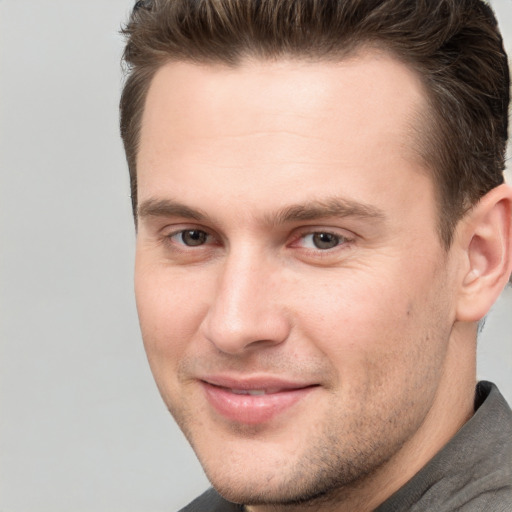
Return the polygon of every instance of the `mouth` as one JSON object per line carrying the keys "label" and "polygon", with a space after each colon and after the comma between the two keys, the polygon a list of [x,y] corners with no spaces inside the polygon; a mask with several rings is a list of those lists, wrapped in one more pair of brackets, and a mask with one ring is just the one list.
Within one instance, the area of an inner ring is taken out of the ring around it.
{"label": "mouth", "polygon": [[271,389],[267,390],[263,389],[229,389],[229,391],[235,394],[256,396],[277,393],[281,390],[277,389]]}
{"label": "mouth", "polygon": [[217,377],[200,380],[208,402],[214,411],[228,421],[250,425],[262,424],[289,412],[309,395],[313,390],[318,388],[319,384],[303,384],[287,382],[277,382],[268,379],[258,380],[247,380],[235,382],[231,379]]}

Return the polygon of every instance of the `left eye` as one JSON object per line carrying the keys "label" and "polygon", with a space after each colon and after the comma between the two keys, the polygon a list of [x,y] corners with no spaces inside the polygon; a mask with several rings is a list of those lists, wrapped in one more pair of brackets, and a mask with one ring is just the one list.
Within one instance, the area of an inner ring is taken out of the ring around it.
{"label": "left eye", "polygon": [[331,249],[339,245],[345,241],[344,237],[327,232],[314,232],[306,235],[302,237],[302,244],[305,248],[325,250]]}

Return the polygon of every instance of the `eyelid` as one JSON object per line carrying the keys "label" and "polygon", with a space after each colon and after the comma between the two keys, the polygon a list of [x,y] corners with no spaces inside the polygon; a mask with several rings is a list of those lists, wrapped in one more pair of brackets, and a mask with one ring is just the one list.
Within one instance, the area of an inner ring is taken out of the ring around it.
{"label": "eyelid", "polygon": [[[199,247],[207,244],[210,238],[211,240],[211,235],[202,230],[196,229],[184,229],[186,230],[181,230],[170,235],[169,234],[169,238],[177,243],[186,247]],[[191,232],[195,232],[200,233],[205,235],[205,240],[200,243],[196,245],[190,245],[184,242],[184,235]]]}
{"label": "eyelid", "polygon": [[[173,244],[183,250],[196,249],[200,247],[210,246],[214,242],[218,242],[219,239],[217,235],[207,228],[196,224],[188,224],[184,223],[176,225],[167,226],[161,230],[161,235],[164,242]],[[200,231],[206,233],[208,240],[206,243],[195,246],[189,246],[172,239],[174,237],[188,231]]]}
{"label": "eyelid", "polygon": [[[308,238],[311,238],[311,243],[314,247],[307,247],[308,249],[325,251],[332,250],[346,242],[346,237],[332,233],[326,232],[314,232],[303,235],[300,239],[304,244]],[[332,247],[315,247],[315,237],[318,235],[328,235],[331,237],[334,244]]]}
{"label": "eyelid", "polygon": [[[309,252],[317,258],[343,250],[347,249],[350,244],[357,238],[354,233],[342,228],[329,227],[314,225],[307,225],[294,230],[285,245],[290,248],[302,250],[303,253]],[[194,251],[212,249],[216,245],[223,245],[224,241],[216,232],[203,225],[185,222],[166,226],[160,230],[162,243],[171,245],[177,251]],[[330,234],[340,239],[340,242],[332,248],[317,248],[301,246],[301,242],[305,237],[321,233]],[[206,242],[196,246],[187,244],[172,238],[187,231],[192,231],[195,230],[205,232],[208,237]]]}
{"label": "eyelid", "polygon": [[344,240],[344,241],[349,242],[353,241],[356,237],[353,233],[343,229],[339,228],[339,229],[330,227],[312,226],[306,226],[297,230],[292,237],[292,244],[310,235],[319,234],[329,234]]}

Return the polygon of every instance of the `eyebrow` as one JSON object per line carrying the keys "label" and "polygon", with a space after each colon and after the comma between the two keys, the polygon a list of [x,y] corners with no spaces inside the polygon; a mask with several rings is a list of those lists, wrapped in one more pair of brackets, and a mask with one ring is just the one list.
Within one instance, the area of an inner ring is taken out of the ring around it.
{"label": "eyebrow", "polygon": [[[311,221],[316,219],[353,217],[361,219],[368,219],[378,221],[384,221],[386,217],[383,211],[374,206],[339,197],[332,197],[325,200],[313,200],[303,203],[286,206],[272,213],[268,213],[263,216],[263,223],[274,226],[299,221]],[[154,217],[179,217],[199,221],[210,221],[210,216],[199,209],[192,208],[172,199],[150,199],[141,202],[137,212],[137,218]]]}
{"label": "eyebrow", "polygon": [[207,220],[208,216],[199,210],[187,206],[174,200],[164,199],[148,199],[141,203],[137,209],[137,218],[154,217],[182,217],[188,219],[200,221]]}
{"label": "eyebrow", "polygon": [[385,215],[383,211],[374,206],[339,197],[334,197],[324,200],[314,200],[301,204],[287,206],[271,216],[266,216],[266,221],[271,224],[277,225],[297,221],[309,221],[319,219],[335,217],[337,218],[352,217],[363,219],[381,220],[385,220]]}

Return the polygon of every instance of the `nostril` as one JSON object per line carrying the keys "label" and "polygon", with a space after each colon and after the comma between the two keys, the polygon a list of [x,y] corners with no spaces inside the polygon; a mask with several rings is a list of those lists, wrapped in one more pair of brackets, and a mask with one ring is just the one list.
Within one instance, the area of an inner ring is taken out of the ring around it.
{"label": "nostril", "polygon": [[204,322],[202,332],[206,339],[220,351],[226,353],[237,354],[249,351],[261,350],[281,343],[287,339],[289,334],[289,325],[285,316],[279,314],[276,310],[272,315],[266,314],[265,320],[259,320],[259,313],[254,308],[244,314],[234,319],[215,311],[210,312]]}

